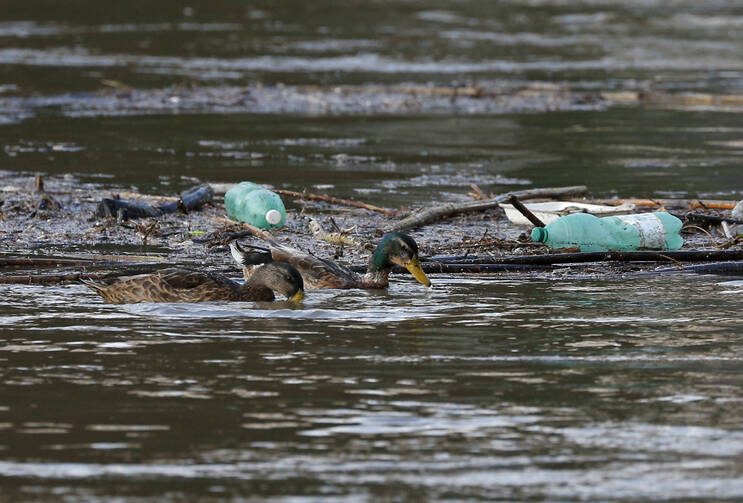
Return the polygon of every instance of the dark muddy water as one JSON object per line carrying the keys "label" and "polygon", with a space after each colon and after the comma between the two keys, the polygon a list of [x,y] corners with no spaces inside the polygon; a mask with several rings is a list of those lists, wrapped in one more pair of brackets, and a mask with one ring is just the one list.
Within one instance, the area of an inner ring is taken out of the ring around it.
{"label": "dark muddy water", "polygon": [[[434,276],[431,291],[397,276],[388,292],[311,292],[302,306],[228,303],[108,306],[83,286],[0,286],[0,494],[1,501],[604,501],[738,501],[743,499],[741,280],[732,277],[683,276],[568,279],[496,277]],[[641,106],[539,113],[387,115],[250,115],[221,110],[187,113],[59,107],[60,98],[84,104],[109,80],[140,89],[290,84],[467,84],[485,81],[557,83],[588,91],[657,88],[669,91],[739,92],[743,81],[743,9],[732,2],[575,1],[487,2],[138,2],[6,2],[0,13],[0,169],[20,173],[69,174],[82,182],[168,194],[201,181],[232,182],[243,179],[397,206],[463,199],[472,181],[487,191],[585,183],[596,196],[741,198],[742,115],[738,112],[673,110]]]}
{"label": "dark muddy water", "polygon": [[743,350],[738,320],[742,282],[717,278],[677,277],[648,280],[556,281],[439,277],[430,293],[409,282],[394,284],[388,293],[322,292],[310,296],[301,309],[230,304],[106,306],[82,286],[3,288],[2,389],[1,413],[3,494],[8,498],[90,500],[98,496],[180,500],[201,497],[287,498],[302,495],[314,500],[447,499],[647,500],[740,499],[743,495],[739,462],[743,447],[740,360]]}

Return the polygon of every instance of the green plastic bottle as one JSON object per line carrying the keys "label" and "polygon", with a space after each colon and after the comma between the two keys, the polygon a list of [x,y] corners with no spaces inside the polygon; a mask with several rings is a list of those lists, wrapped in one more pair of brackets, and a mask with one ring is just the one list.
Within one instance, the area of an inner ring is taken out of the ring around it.
{"label": "green plastic bottle", "polygon": [[282,200],[279,195],[252,182],[242,182],[225,193],[225,205],[228,218],[248,223],[260,228],[272,228],[281,227],[286,222],[286,211]]}
{"label": "green plastic bottle", "polygon": [[641,249],[651,250],[680,249],[684,241],[679,234],[682,224],[681,220],[665,212],[650,213],[605,217],[601,218],[585,213],[575,213],[558,218],[543,228],[533,228],[532,239],[536,242],[541,242],[552,248],[564,248],[578,246],[582,252],[599,251],[629,251]]}

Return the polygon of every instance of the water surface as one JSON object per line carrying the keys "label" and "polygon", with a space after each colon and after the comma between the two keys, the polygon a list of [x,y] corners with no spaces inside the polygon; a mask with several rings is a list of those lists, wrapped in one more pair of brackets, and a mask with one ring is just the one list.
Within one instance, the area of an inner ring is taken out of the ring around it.
{"label": "water surface", "polygon": [[[107,305],[82,285],[0,285],[0,500],[9,501],[635,501],[737,501],[743,499],[741,281],[736,278],[676,275],[591,279],[568,272],[547,277],[435,275],[431,291],[397,276],[388,292],[311,292],[303,306],[238,303]],[[80,1],[71,5],[5,0],[0,19],[0,156],[5,173],[58,175],[114,191],[129,188],[169,196],[198,182],[249,181],[358,199],[393,208],[464,200],[472,182],[488,193],[540,186],[587,184],[593,196],[740,198],[741,116],[740,111],[662,109],[650,106],[549,108],[478,114],[461,111],[404,115],[351,113],[252,114],[213,105],[207,95],[263,85],[280,93],[282,84],[323,86],[380,85],[543,87],[589,93],[622,90],[740,93],[743,10],[732,2],[632,1],[427,2],[131,2],[120,4]],[[198,113],[178,107],[177,89],[194,89],[208,98]]]}
{"label": "water surface", "polygon": [[387,293],[326,291],[309,296],[303,307],[231,304],[107,306],[82,286],[3,288],[4,337],[0,424],[4,431],[0,466],[6,498],[52,498],[52,493],[74,501],[114,495],[174,500],[218,496],[285,499],[295,495],[315,495],[317,500],[429,499],[674,500],[743,498],[738,459],[742,453],[740,360],[742,349],[737,320],[741,282],[711,277],[678,277],[569,281],[439,277],[430,292],[408,281],[395,282]]}

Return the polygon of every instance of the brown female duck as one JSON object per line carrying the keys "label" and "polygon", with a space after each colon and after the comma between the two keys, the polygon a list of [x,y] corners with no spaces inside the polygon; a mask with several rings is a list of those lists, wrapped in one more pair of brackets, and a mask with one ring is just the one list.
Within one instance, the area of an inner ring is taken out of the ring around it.
{"label": "brown female duck", "polygon": [[421,268],[416,242],[408,235],[401,233],[393,233],[384,236],[370,257],[367,273],[360,275],[336,263],[270,240],[267,240],[271,249],[260,251],[246,251],[234,241],[230,244],[231,253],[236,262],[242,266],[246,278],[252,277],[251,266],[262,263],[269,263],[273,261],[283,261],[291,264],[299,270],[308,289],[369,289],[386,288],[389,283],[388,277],[393,265],[399,265],[408,270],[419,283],[430,287],[430,282]]}
{"label": "brown female duck", "polygon": [[112,278],[99,282],[82,280],[82,282],[104,298],[107,303],[171,302],[196,302],[222,300],[231,301],[271,301],[275,299],[274,291],[286,296],[289,300],[296,301],[304,299],[303,280],[297,269],[287,263],[275,262],[255,269],[251,277],[242,284],[233,281],[219,274],[198,272],[172,268],[155,273]]}

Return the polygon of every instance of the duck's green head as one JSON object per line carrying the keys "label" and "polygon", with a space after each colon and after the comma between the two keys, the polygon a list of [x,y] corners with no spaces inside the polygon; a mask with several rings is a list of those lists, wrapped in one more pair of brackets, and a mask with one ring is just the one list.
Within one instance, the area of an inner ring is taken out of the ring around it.
{"label": "duck's green head", "polygon": [[426,286],[430,286],[431,284],[421,267],[418,252],[418,247],[415,241],[408,235],[401,233],[392,233],[384,236],[374,251],[370,259],[369,270],[371,272],[387,269],[391,269],[394,265],[398,265],[408,270],[414,277],[417,281]]}

